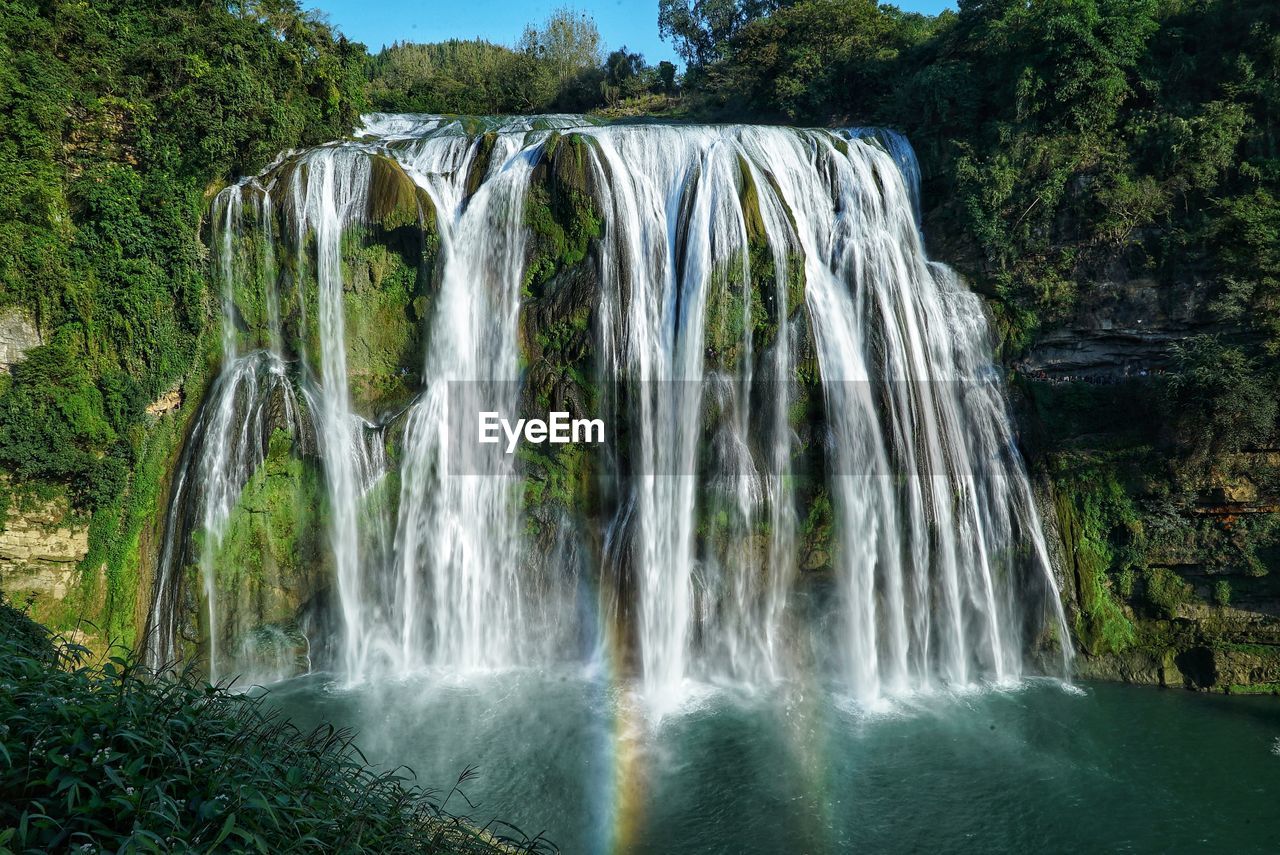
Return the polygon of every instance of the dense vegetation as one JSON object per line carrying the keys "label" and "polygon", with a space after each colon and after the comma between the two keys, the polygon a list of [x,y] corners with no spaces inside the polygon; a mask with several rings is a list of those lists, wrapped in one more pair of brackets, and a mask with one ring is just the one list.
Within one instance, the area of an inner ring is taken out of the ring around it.
{"label": "dense vegetation", "polygon": [[[196,381],[203,368],[202,345],[210,313],[206,298],[207,262],[197,236],[213,184],[259,168],[284,148],[333,138],[350,130],[363,106],[363,47],[349,42],[290,0],[236,3],[189,0],[161,5],[127,0],[84,2],[4,0],[0,4],[0,199],[0,309],[13,305],[26,310],[41,330],[43,343],[0,381],[0,466],[22,485],[65,484],[80,509],[94,514],[88,567],[108,566],[107,618],[113,636],[126,638],[134,604],[129,584],[143,518],[155,510],[158,484],[180,429],[153,430],[145,406],[184,378]],[[7,498],[0,494],[0,524]]]}
{"label": "dense vegetation", "polygon": [[707,114],[804,123],[856,121],[886,123],[909,133],[932,183],[928,198],[947,202],[935,215],[936,228],[963,243],[950,249],[1007,301],[1018,344],[1039,325],[1062,320],[1073,308],[1079,283],[1103,277],[1117,263],[1169,277],[1196,265],[1222,271],[1217,302],[1224,319],[1257,318],[1258,331],[1274,321],[1275,284],[1280,212],[1275,199],[1280,99],[1280,7],[1261,0],[959,0],[959,12],[928,18],[865,0],[803,0],[782,5],[740,1],[731,27],[723,22],[722,4],[662,0],[662,22],[690,64],[688,82]]}
{"label": "dense vegetation", "polygon": [[18,367],[0,402],[0,463],[22,477],[68,480],[86,506],[100,507],[118,496],[138,455],[130,434],[147,403],[190,369],[205,321],[203,264],[193,240],[211,182],[259,168],[283,148],[340,136],[352,126],[363,102],[359,76],[364,52],[285,0],[230,7],[219,3],[187,2],[159,6],[140,2],[44,3],[15,0],[0,5],[0,108],[6,116],[0,137],[0,301],[32,308],[48,342]]}
{"label": "dense vegetation", "polygon": [[267,710],[262,701],[183,677],[159,682],[124,655],[97,669],[81,664],[82,649],[57,641],[0,595],[0,838],[0,853],[69,851],[90,852],[252,851],[265,853],[358,851],[437,853],[536,852],[550,848],[544,843],[478,829],[443,810],[456,791],[439,796],[416,786],[401,772],[376,772],[367,767],[347,732],[324,727],[305,734]]}
{"label": "dense vegetation", "polygon": [[514,48],[479,40],[454,40],[430,44],[396,43],[370,58],[367,67],[370,100],[375,108],[387,111],[480,114],[582,112],[633,101],[636,109],[660,107],[676,92],[676,67],[665,60],[656,67],[648,65],[640,54],[628,51],[625,45],[605,56],[602,41],[593,19],[565,7],[552,13],[540,27],[529,25]]}
{"label": "dense vegetation", "polygon": [[[142,533],[160,502],[186,416],[156,421],[146,406],[181,383],[198,398],[211,354],[208,260],[198,235],[212,190],[237,175],[256,171],[282,150],[346,135],[363,109],[463,113],[574,111],[814,124],[881,123],[905,130],[921,155],[933,252],[962,268],[996,308],[1005,356],[1014,360],[1043,330],[1071,319],[1101,282],[1141,277],[1201,291],[1205,330],[1171,347],[1168,378],[1107,388],[1048,386],[1026,389],[1031,450],[1042,452],[1079,601],[1075,630],[1088,653],[1142,649],[1157,657],[1206,643],[1202,630],[1175,619],[1189,602],[1226,608],[1257,588],[1280,558],[1280,523],[1273,512],[1245,518],[1191,510],[1213,469],[1232,492],[1231,466],[1249,469],[1243,493],[1280,494],[1275,461],[1241,456],[1276,446],[1280,344],[1280,9],[1272,0],[960,0],[958,12],[927,18],[868,0],[658,0],[658,21],[688,64],[684,77],[623,47],[608,53],[589,17],[561,9],[510,47],[478,41],[394,45],[372,57],[292,1],[179,0],[162,6],[130,0],[0,0],[0,309],[27,312],[44,340],[0,384],[0,527],[11,490],[64,489],[91,524],[85,579],[106,567],[104,634],[131,644]],[[492,847],[403,780],[364,769],[343,733],[300,734],[249,699],[185,679],[158,685],[126,658],[93,671],[8,604],[0,604],[0,827],[0,853],[96,843],[99,847],[174,848],[332,849],[344,840],[377,849]],[[1205,596],[1169,567],[1195,565]]]}
{"label": "dense vegetation", "polygon": [[[905,130],[921,156],[933,253],[960,267],[992,301],[1006,359],[1016,360],[1041,331],[1071,320],[1101,283],[1139,279],[1195,290],[1204,307],[1198,333],[1170,348],[1167,378],[1113,390],[1031,389],[1030,409],[1051,426],[1040,439],[1051,454],[1106,436],[1106,477],[1096,477],[1100,455],[1062,456],[1051,465],[1057,487],[1075,494],[1075,512],[1119,592],[1146,567],[1133,555],[1182,540],[1255,573],[1277,536],[1264,524],[1237,525],[1216,541],[1133,504],[1136,494],[1171,507],[1208,461],[1275,445],[1280,347],[1280,7],[1267,0],[960,0],[958,10],[930,18],[867,0],[658,0],[657,21],[687,63],[683,77],[622,47],[607,53],[593,22],[581,13],[560,9],[510,47],[475,41],[393,45],[372,57],[289,0],[235,3],[189,0],[158,6],[130,0],[0,0],[0,310],[18,307],[35,321],[44,341],[0,383],[0,526],[10,490],[65,489],[92,525],[84,578],[106,568],[104,633],[131,643],[142,534],[155,511],[184,428],[181,418],[155,420],[145,407],[181,383],[198,398],[209,357],[208,260],[198,234],[210,194],[223,180],[258,169],[281,150],[346,135],[363,109],[474,113],[566,111],[816,124],[878,123]],[[1186,481],[1152,499],[1151,483]]]}

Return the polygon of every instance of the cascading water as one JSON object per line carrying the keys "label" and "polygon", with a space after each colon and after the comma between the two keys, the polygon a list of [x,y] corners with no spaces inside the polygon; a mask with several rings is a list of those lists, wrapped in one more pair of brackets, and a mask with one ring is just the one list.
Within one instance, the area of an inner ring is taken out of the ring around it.
{"label": "cascading water", "polygon": [[[511,484],[513,465],[508,458],[494,463],[475,454],[478,446],[450,441],[449,428],[460,412],[515,412],[515,384],[519,377],[517,327],[525,250],[522,215],[532,156],[513,135],[500,137],[481,163],[482,141],[451,135],[418,141],[398,155],[432,196],[440,225],[443,271],[423,379],[423,396],[410,412],[406,433],[406,461],[395,546],[402,587],[400,592],[398,669],[411,668],[425,663],[471,670],[537,660],[538,638],[531,634],[521,575],[517,506]],[[468,196],[466,183],[475,170],[483,170],[478,188]]]}
{"label": "cascading water", "polygon": [[[254,183],[242,183],[223,190],[214,202],[214,215],[219,231],[218,279],[221,284],[223,369],[213,383],[182,456],[173,487],[146,638],[146,659],[153,668],[166,667],[177,659],[179,596],[184,567],[196,565],[204,600],[204,631],[210,680],[246,671],[262,679],[277,679],[292,672],[288,669],[260,671],[253,650],[224,650],[224,642],[229,640],[219,613],[226,610],[218,578],[218,554],[232,514],[249,479],[261,468],[268,452],[273,428],[280,427],[294,435],[301,434],[294,391],[279,353],[279,310],[273,282],[264,276],[268,334],[272,347],[241,352],[234,287],[274,268],[268,199]],[[262,253],[246,258],[240,241],[247,195],[262,202],[251,209],[254,225],[263,235]]]}
{"label": "cascading water", "polygon": [[[219,195],[213,217],[223,291],[224,367],[198,420],[176,480],[152,616],[154,662],[174,657],[183,574],[200,542],[210,668],[226,674],[219,645],[245,628],[228,627],[214,559],[226,519],[266,456],[275,427],[294,437],[293,473],[311,456],[323,478],[324,560],[331,583],[314,581],[297,610],[310,642],[351,679],[429,667],[465,671],[610,655],[639,676],[645,697],[662,706],[690,680],[764,686],[816,667],[864,701],[915,689],[1017,678],[1029,646],[1026,613],[1043,611],[1065,650],[1065,627],[1026,474],[1016,451],[980,301],[945,267],[927,261],[918,230],[918,169],[905,139],[885,131],[840,133],[752,127],[593,126],[569,116],[490,124],[475,131],[437,117],[371,117],[358,140],[310,149]],[[488,455],[458,435],[483,410],[515,417],[567,387],[570,398],[597,402],[611,439],[578,470],[539,451]],[[397,406],[354,403],[352,381],[377,327],[350,328],[351,312],[397,270],[383,250],[353,261],[370,241],[396,247],[417,289],[387,325],[411,312],[423,344],[378,383],[404,383],[409,396]],[[239,353],[247,318],[243,281],[261,282],[265,350]],[[291,402],[284,420],[253,416],[275,398]]]}

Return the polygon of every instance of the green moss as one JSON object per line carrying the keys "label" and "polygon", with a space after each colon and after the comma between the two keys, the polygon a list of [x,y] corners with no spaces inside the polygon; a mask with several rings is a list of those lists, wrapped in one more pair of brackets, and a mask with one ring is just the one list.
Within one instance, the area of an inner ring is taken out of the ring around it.
{"label": "green moss", "polygon": [[294,454],[292,437],[282,428],[277,428],[270,439],[269,451],[263,464],[246,483],[227,522],[225,533],[214,560],[214,566],[218,568],[218,588],[236,593],[248,584],[260,584],[272,577],[296,577],[301,571],[303,550],[300,543],[323,495],[320,472]]}
{"label": "green moss", "polygon": [[1226,693],[1236,695],[1280,695],[1280,683],[1273,683],[1243,684],[1231,684],[1226,689]]}
{"label": "green moss", "polygon": [[706,348],[713,365],[731,370],[737,369],[748,343],[746,334],[749,330],[752,352],[764,352],[776,340],[779,324],[786,318],[793,317],[804,303],[805,276],[803,255],[787,246],[785,262],[786,283],[779,289],[777,260],[760,212],[759,192],[754,178],[746,162],[740,159],[739,192],[747,240],[745,255],[732,258],[711,273],[706,304]]}
{"label": "green moss", "polygon": [[[719,274],[714,274],[708,286],[709,291],[706,306],[705,347],[714,365],[732,370],[738,366],[747,343],[745,334],[749,323],[753,327],[752,347],[761,347],[767,344],[757,332],[771,337],[777,328],[768,322],[760,289],[745,275],[741,261],[730,262]],[[749,296],[750,300],[749,311],[744,307]],[[757,270],[753,265],[751,274]]]}
{"label": "green moss", "polygon": [[[298,458],[291,435],[281,427],[273,433],[264,463],[247,481],[226,523],[222,539],[208,560],[216,572],[216,587],[221,619],[221,644],[230,651],[253,639],[247,633],[271,628],[286,632],[297,616],[301,599],[316,588],[309,580],[323,576],[323,522],[326,506],[322,475],[314,463]],[[197,532],[198,551],[207,535]],[[193,590],[203,590],[203,583],[193,579]]]}
{"label": "green moss", "polygon": [[800,540],[802,547],[802,567],[806,570],[820,570],[829,569],[832,565],[832,539],[834,528],[832,505],[826,490],[823,486],[817,490],[808,504],[809,509],[800,529]]}
{"label": "green moss", "polygon": [[1143,570],[1144,592],[1145,600],[1166,616],[1173,617],[1177,615],[1178,607],[1193,597],[1193,589],[1174,572],[1164,567],[1150,567]]}
{"label": "green moss", "polygon": [[590,149],[594,142],[580,134],[552,134],[545,143],[542,159],[534,171],[525,201],[525,220],[531,231],[530,259],[526,268],[524,287],[527,295],[536,296],[557,273],[582,262],[592,241],[600,237],[603,224],[595,203]]}
{"label": "green moss", "polygon": [[[420,367],[421,335],[432,305],[429,288],[439,250],[439,233],[431,200],[412,182],[397,163],[382,155],[372,157],[373,186],[370,192],[368,225],[345,229],[341,242],[344,328],[349,384],[354,408],[367,417],[376,418],[389,409],[403,405],[411,397]],[[319,309],[315,267],[315,234],[307,233],[276,252],[280,268],[277,275],[282,296],[281,312],[285,350],[305,355],[313,372],[320,372]]]}
{"label": "green moss", "polygon": [[471,162],[468,173],[466,184],[466,194],[469,198],[478,190],[488,172],[491,165],[492,155],[498,136],[496,132],[491,131],[482,134],[477,142],[477,150]]}
{"label": "green moss", "polygon": [[188,410],[165,415],[149,431],[143,424],[135,427],[130,438],[137,462],[118,498],[98,509],[89,519],[89,549],[77,567],[80,577],[79,585],[65,600],[43,615],[56,630],[72,630],[84,621],[105,645],[117,644],[132,648],[138,640],[138,632],[148,604],[143,584],[143,560],[156,550],[144,548],[144,540],[159,535],[159,516],[163,513],[166,484],[182,441]]}
{"label": "green moss", "polygon": [[264,227],[255,220],[259,208],[249,197],[241,211],[240,221],[229,225],[224,222],[216,223],[213,244],[210,248],[215,257],[215,280],[212,288],[217,297],[220,309],[224,291],[229,285],[234,314],[238,316],[236,325],[239,344],[244,350],[261,346],[265,343],[269,317],[267,290],[273,283],[271,275],[264,270],[265,264]]}
{"label": "green moss", "polygon": [[374,411],[407,399],[411,394],[419,363],[421,324],[413,307],[418,291],[418,270],[409,265],[401,254],[380,243],[365,244],[354,239],[344,249],[346,278],[343,296],[347,366],[353,403],[361,411],[376,415]]}
{"label": "green moss", "polygon": [[[393,468],[366,492],[361,501],[361,513],[371,520],[379,518],[394,520],[398,514],[401,488],[400,470]],[[389,457],[400,452],[394,448],[389,453]],[[365,526],[366,530],[371,530],[372,526]]]}
{"label": "green moss", "polygon": [[587,446],[578,444],[539,447],[551,450],[546,453],[528,446],[518,447],[516,454],[523,474],[522,489],[522,505],[524,509],[526,534],[533,539],[549,534],[554,521],[563,513],[581,517],[590,512],[597,497],[594,480],[592,459]]}
{"label": "green moss", "polygon": [[759,192],[751,169],[743,157],[739,155],[739,198],[749,244],[767,243],[768,238],[760,210]]}
{"label": "green moss", "polygon": [[371,157],[371,182],[368,217],[370,221],[388,233],[404,227],[420,227],[429,232],[435,232],[435,209],[430,197],[409,178],[399,163],[384,155],[376,154]]}
{"label": "green moss", "polygon": [[588,332],[591,307],[586,305],[576,307],[568,316],[559,317],[549,324],[539,326],[534,332],[535,341],[542,353],[561,354],[581,340],[583,335]]}
{"label": "green moss", "polygon": [[1079,608],[1074,627],[1076,636],[1090,654],[1122,653],[1137,641],[1134,625],[1112,595],[1110,572],[1125,569],[1115,566],[1122,558],[1112,546],[1113,533],[1118,528],[1128,529],[1130,535],[1137,522],[1132,504],[1110,469],[1091,465],[1091,460],[1060,461],[1055,480],[1055,503],[1068,565],[1074,577]]}

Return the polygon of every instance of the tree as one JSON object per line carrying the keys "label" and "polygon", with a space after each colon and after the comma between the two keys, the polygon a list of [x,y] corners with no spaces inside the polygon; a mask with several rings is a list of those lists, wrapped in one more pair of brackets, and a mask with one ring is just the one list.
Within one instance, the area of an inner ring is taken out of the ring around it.
{"label": "tree", "polygon": [[677,52],[691,68],[701,68],[720,58],[725,44],[741,27],[781,8],[784,4],[783,0],[659,0],[659,31],[662,38],[673,40]]}
{"label": "tree", "polygon": [[1223,345],[1216,336],[1198,335],[1175,347],[1174,353],[1178,371],[1169,384],[1170,400],[1181,437],[1199,452],[1230,452],[1263,444],[1274,435],[1277,415],[1277,401],[1274,394],[1275,377],[1238,348]]}
{"label": "tree", "polygon": [[1147,41],[1157,28],[1155,0],[1042,0],[1029,6],[1025,46],[1026,64],[1018,83],[1019,117],[1035,117],[1047,122],[1063,123],[1081,131],[1114,123],[1118,108],[1131,91],[1130,78],[1146,48]]}
{"label": "tree", "polygon": [[674,95],[677,89],[676,76],[677,71],[676,67],[673,63],[664,60],[660,62],[657,68],[657,82],[654,89],[661,94],[670,95]]}
{"label": "tree", "polygon": [[535,57],[544,64],[558,86],[563,87],[585,71],[597,69],[601,65],[602,42],[594,20],[590,16],[567,7],[562,7],[551,13],[540,29],[531,25],[527,27],[518,46],[519,50]]}
{"label": "tree", "polygon": [[394,44],[369,60],[367,70],[371,102],[381,110],[409,112],[476,113],[516,111],[525,107],[510,84],[519,72],[515,67],[516,52],[509,48],[480,40],[450,40],[445,42],[428,44]]}
{"label": "tree", "polygon": [[896,58],[901,45],[902,23],[921,16],[895,17],[883,12],[875,0],[803,0],[741,25],[720,47],[721,58],[704,72],[710,85],[736,103],[736,111],[769,116],[780,115],[791,121],[822,121],[847,108],[852,99],[868,99],[882,95],[893,78],[884,64]]}
{"label": "tree", "polygon": [[607,100],[611,103],[620,98],[630,98],[650,89],[656,81],[656,74],[647,64],[641,54],[627,51],[626,45],[610,53],[605,62],[604,92]]}

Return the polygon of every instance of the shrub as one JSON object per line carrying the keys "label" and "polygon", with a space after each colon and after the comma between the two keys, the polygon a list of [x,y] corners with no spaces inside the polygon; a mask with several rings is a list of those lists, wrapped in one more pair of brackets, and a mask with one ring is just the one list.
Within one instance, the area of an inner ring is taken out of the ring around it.
{"label": "shrub", "polygon": [[1249,358],[1242,349],[1225,345],[1215,336],[1199,335],[1174,348],[1178,371],[1169,384],[1170,401],[1181,438],[1195,450],[1203,452],[1229,452],[1266,443],[1274,433],[1277,414],[1273,374],[1257,360]]}
{"label": "shrub", "polygon": [[534,852],[552,849],[545,841],[511,838],[475,827],[445,811],[443,800],[411,783],[407,770],[376,772],[366,765],[347,731],[324,725],[306,734],[253,698],[201,682],[188,674],[158,679],[127,656],[115,656],[99,669],[82,664],[83,648],[52,641],[46,631],[0,597],[0,830],[0,852],[66,850],[140,852],[195,851],[453,853]]}
{"label": "shrub", "polygon": [[1143,571],[1146,600],[1166,617],[1174,617],[1179,605],[1189,600],[1193,593],[1191,587],[1173,571],[1163,567],[1153,567]]}

